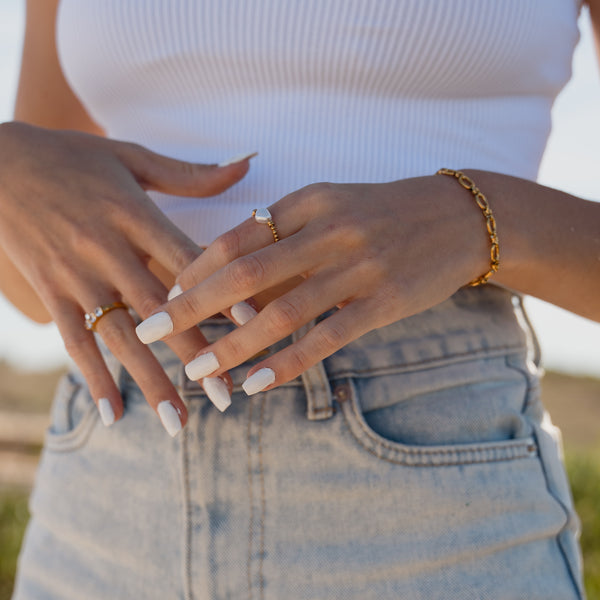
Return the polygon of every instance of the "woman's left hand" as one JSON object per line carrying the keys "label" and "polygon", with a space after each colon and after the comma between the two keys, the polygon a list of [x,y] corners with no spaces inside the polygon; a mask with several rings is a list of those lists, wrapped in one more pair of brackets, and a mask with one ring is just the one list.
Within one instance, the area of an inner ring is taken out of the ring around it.
{"label": "woman's left hand", "polygon": [[201,351],[185,370],[192,379],[223,373],[287,336],[334,306],[339,309],[312,328],[304,337],[252,367],[243,389],[250,394],[283,384],[367,332],[430,308],[448,298],[457,290],[489,269],[490,244],[482,214],[469,193],[449,177],[431,176],[380,184],[314,184],[291,194],[269,207],[281,241],[275,243],[270,227],[251,218],[221,236],[177,278],[184,293],[160,308],[173,320],[173,331],[168,336],[155,325],[165,319],[150,317],[138,327],[153,331],[155,340],[176,335],[213,314],[299,275],[296,286],[265,305],[259,313],[240,327]]}

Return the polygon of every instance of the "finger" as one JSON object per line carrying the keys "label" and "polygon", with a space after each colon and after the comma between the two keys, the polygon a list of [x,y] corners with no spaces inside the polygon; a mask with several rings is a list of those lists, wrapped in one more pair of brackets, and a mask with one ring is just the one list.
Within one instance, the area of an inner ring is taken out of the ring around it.
{"label": "finger", "polygon": [[217,375],[223,371],[234,367],[246,361],[265,348],[286,337],[326,311],[348,296],[352,287],[353,279],[347,272],[336,276],[330,272],[322,272],[312,277],[278,299],[274,300],[244,326],[233,331],[206,348],[185,367],[187,376],[192,379],[208,375]]}
{"label": "finger", "polygon": [[135,335],[134,330],[135,324],[130,314],[125,310],[114,310],[100,318],[96,325],[96,331],[102,338],[108,348],[127,370],[140,388],[150,406],[156,411],[167,432],[173,437],[178,434],[187,421],[187,409],[160,364],[148,347],[140,344]]}
{"label": "finger", "polygon": [[83,313],[80,307],[63,301],[52,312],[67,351],[69,355],[77,365],[87,383],[92,397],[98,408],[103,424],[108,427],[121,418],[123,411],[123,402],[118,388],[106,365],[92,332],[85,329]]}
{"label": "finger", "polygon": [[[164,303],[167,292],[164,286],[155,276],[148,272],[134,255],[123,255],[122,260],[113,266],[113,280],[127,302],[142,318],[153,313],[157,307]],[[169,339],[166,343],[184,364],[190,361],[200,350],[209,344],[198,327],[193,327],[180,334]],[[231,403],[232,381],[228,373],[220,374],[221,382],[201,382],[208,397],[219,410],[223,412]]]}
{"label": "finger", "polygon": [[220,311],[241,301],[315,267],[322,261],[321,243],[307,235],[300,239],[295,235],[276,244],[235,260],[189,290],[174,298],[137,327],[137,334],[144,343],[149,343],[184,330]]}
{"label": "finger", "polygon": [[169,272],[176,275],[180,273],[202,254],[203,250],[167,218],[162,212],[143,192],[139,190],[144,204],[144,210],[138,211],[135,216],[118,224],[120,228],[126,238],[139,250],[139,254],[147,260],[153,259]]}
{"label": "finger", "polygon": [[363,316],[373,309],[368,299],[359,299],[350,303],[319,323],[299,340],[256,365],[249,371],[247,379],[242,385],[245,392],[250,395],[276,387],[297,377],[309,368],[339,350],[371,329]]}
{"label": "finger", "polygon": [[[196,283],[205,279],[218,270],[239,258],[252,253],[260,249],[274,244],[273,234],[270,228],[265,224],[257,223],[254,218],[250,217],[239,225],[223,234],[213,241],[203,253],[200,259],[193,262],[178,275],[177,282],[184,289],[189,289]],[[287,239],[293,235],[305,225],[304,215],[293,204],[291,209],[286,210],[286,205],[281,202],[270,209],[280,240]]]}
{"label": "finger", "polygon": [[115,148],[116,154],[132,172],[143,189],[151,190],[183,196],[200,197],[213,196],[223,192],[245,176],[249,169],[249,161],[256,153],[247,154],[220,164],[224,166],[193,163],[163,156],[139,145],[117,141]]}
{"label": "finger", "polygon": [[[222,309],[222,314],[231,320],[236,325],[241,326],[258,314],[258,306],[256,302],[253,298],[249,298],[239,302],[227,309]],[[183,293],[184,291],[179,283],[176,283],[168,292],[167,300],[169,301]]]}

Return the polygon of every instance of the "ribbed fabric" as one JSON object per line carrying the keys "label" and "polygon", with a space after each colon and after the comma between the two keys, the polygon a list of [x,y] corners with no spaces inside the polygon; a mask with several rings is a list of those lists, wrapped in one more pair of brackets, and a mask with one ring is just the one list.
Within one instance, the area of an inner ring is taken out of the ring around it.
{"label": "ribbed fabric", "polygon": [[154,201],[182,229],[200,244],[208,244],[220,233],[248,217],[253,207],[267,206],[292,191],[316,181],[379,182],[432,173],[442,166],[485,169],[535,179],[550,127],[550,110],[555,97],[570,77],[572,53],[578,39],[579,0],[214,0],[62,0],[57,27],[58,50],[66,77],[93,117],[112,137],[134,141],[159,152],[187,160],[215,163],[246,151],[259,151],[246,178],[227,192],[210,199],[181,198],[153,192]]}

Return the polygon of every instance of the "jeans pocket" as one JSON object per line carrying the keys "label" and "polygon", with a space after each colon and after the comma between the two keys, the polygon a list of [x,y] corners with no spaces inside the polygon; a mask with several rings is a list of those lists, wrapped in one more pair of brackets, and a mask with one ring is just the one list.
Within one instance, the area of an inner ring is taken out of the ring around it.
{"label": "jeans pocket", "polygon": [[417,466],[461,464],[515,459],[533,456],[537,451],[532,424],[524,413],[529,391],[528,378],[503,355],[458,361],[450,360],[429,366],[349,378],[338,387],[337,399],[342,388],[342,409],[350,430],[361,445],[380,458]]}
{"label": "jeans pocket", "polygon": [[85,444],[98,418],[98,413],[94,402],[85,383],[75,374],[75,373],[69,372],[59,382],[51,408],[50,424],[46,432],[46,449],[51,451],[66,452],[77,449]]}

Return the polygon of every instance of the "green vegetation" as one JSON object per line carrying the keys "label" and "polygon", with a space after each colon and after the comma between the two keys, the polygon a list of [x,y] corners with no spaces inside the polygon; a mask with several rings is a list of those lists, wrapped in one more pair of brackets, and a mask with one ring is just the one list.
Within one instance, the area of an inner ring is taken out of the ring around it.
{"label": "green vegetation", "polygon": [[581,545],[584,558],[584,573],[585,585],[589,600],[600,600],[600,452],[579,453],[567,455],[567,467],[571,483],[576,508],[582,523]]}
{"label": "green vegetation", "polygon": [[28,517],[27,502],[27,494],[23,492],[7,490],[0,492],[0,600],[9,600],[12,592],[13,579],[16,567],[18,552],[24,532]]}

